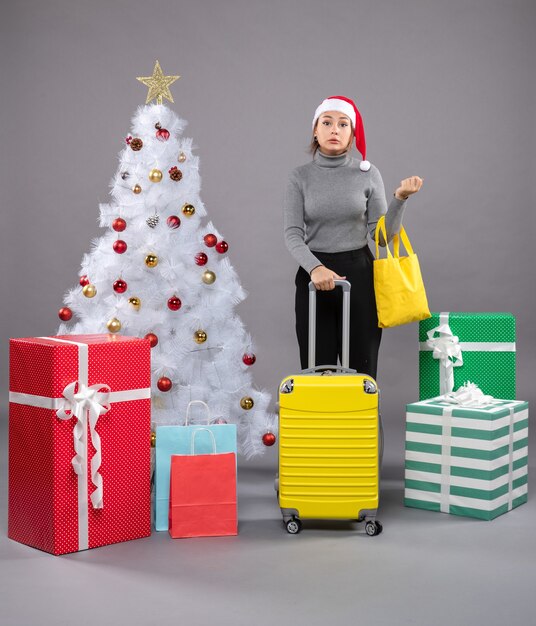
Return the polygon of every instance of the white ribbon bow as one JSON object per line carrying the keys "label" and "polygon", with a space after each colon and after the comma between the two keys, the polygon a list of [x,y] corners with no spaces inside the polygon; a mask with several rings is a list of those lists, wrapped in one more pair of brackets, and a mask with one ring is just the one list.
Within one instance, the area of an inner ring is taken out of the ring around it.
{"label": "white ribbon bow", "polygon": [[440,360],[440,395],[451,392],[454,386],[454,380],[453,367],[464,365],[461,347],[458,336],[454,336],[448,324],[444,323],[427,332],[428,338],[426,342],[427,346],[433,350],[433,358]]}
{"label": "white ribbon bow", "polygon": [[481,408],[504,402],[501,400],[496,400],[492,395],[485,395],[479,387],[475,384],[467,381],[455,392],[451,392],[443,395],[442,400],[451,404],[455,404],[461,407],[477,408]]}
{"label": "white ribbon bow", "polygon": [[99,435],[96,431],[96,426],[99,416],[109,411],[110,407],[109,401],[110,387],[104,384],[95,384],[89,387],[78,381],[74,381],[65,387],[62,394],[66,401],[63,407],[57,410],[56,414],[59,419],[66,420],[76,417],[77,422],[73,430],[74,447],[76,454],[72,459],[72,463],[75,473],[79,476],[83,476],[87,462],[87,445],[84,444],[87,430],[87,415],[89,420],[91,443],[96,451],[91,461],[91,479],[95,488],[90,497],[94,509],[103,509],[103,480],[99,470],[101,463],[101,440]]}

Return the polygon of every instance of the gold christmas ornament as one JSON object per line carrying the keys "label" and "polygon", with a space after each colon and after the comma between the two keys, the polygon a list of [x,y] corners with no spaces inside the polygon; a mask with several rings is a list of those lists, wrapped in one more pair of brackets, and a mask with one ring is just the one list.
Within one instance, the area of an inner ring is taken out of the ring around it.
{"label": "gold christmas ornament", "polygon": [[195,212],[195,208],[192,204],[186,203],[182,206],[182,211],[185,216],[191,217]]}
{"label": "gold christmas ornament", "polygon": [[121,329],[121,323],[116,317],[112,318],[107,322],[107,326],[108,330],[112,333],[116,333],[120,331]]}
{"label": "gold christmas ornament", "polygon": [[138,194],[140,194],[142,191],[141,185],[137,184],[132,188],[133,193]]}
{"label": "gold christmas ornament", "polygon": [[149,173],[149,180],[154,183],[157,183],[161,181],[163,177],[163,175],[162,171],[156,168],[153,168]]}
{"label": "gold christmas ornament", "polygon": [[156,433],[157,432],[153,431],[150,436],[150,444],[152,448],[156,447]]}
{"label": "gold christmas ornament", "polygon": [[197,330],[194,334],[194,340],[199,344],[205,343],[207,339],[207,335],[205,331],[201,330]]}
{"label": "gold christmas ornament", "polygon": [[186,157],[185,153],[181,151],[179,154],[178,158],[178,162],[181,163],[185,162],[187,157]]}
{"label": "gold christmas ornament", "polygon": [[133,309],[139,310],[141,305],[141,300],[137,297],[133,296],[128,299],[129,304],[133,306],[135,308]]}
{"label": "gold christmas ornament", "polygon": [[82,291],[84,296],[88,298],[92,298],[97,294],[97,290],[95,286],[92,284],[88,284],[83,287]]}
{"label": "gold christmas ornament", "polygon": [[163,104],[163,97],[173,103],[174,101],[169,88],[170,85],[180,78],[180,76],[164,76],[158,60],[156,60],[152,76],[146,77],[137,77],[137,80],[149,87],[146,104],[150,104],[151,100],[156,99],[157,104]]}
{"label": "gold christmas ornament", "polygon": [[157,266],[158,264],[158,256],[155,255],[151,253],[145,256],[145,263],[149,268],[153,268]]}
{"label": "gold christmas ornament", "polygon": [[244,397],[240,400],[240,404],[241,408],[245,410],[249,410],[254,406],[254,402],[252,398],[248,396]]}
{"label": "gold christmas ornament", "polygon": [[205,270],[202,275],[202,280],[205,284],[209,285],[214,283],[216,279],[216,274],[213,272],[209,270]]}

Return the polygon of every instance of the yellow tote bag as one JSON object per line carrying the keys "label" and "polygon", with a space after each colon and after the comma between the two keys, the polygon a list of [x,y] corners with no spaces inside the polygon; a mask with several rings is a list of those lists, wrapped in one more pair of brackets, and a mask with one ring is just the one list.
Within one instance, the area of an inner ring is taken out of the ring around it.
{"label": "yellow tote bag", "polygon": [[[417,256],[413,250],[404,228],[402,226],[399,234],[393,237],[393,255],[386,244],[387,258],[379,259],[379,238],[381,233],[386,243],[387,239],[384,215],[378,221],[375,233],[376,257],[373,263],[374,272],[374,285],[378,319],[378,327],[383,328],[392,327],[425,319],[431,316]],[[400,239],[407,252],[407,256],[400,257]]]}

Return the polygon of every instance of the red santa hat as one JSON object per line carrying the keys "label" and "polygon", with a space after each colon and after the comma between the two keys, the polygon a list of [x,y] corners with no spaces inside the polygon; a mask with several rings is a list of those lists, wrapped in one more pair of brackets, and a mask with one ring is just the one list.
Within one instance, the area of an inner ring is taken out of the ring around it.
{"label": "red santa hat", "polygon": [[363,123],[361,115],[354,102],[350,99],[343,96],[332,96],[325,99],[317,108],[314,115],[312,126],[314,131],[316,122],[321,114],[330,111],[338,111],[348,116],[352,122],[354,128],[354,132],[356,147],[361,154],[363,158],[360,164],[361,171],[368,171],[371,166],[370,162],[366,160],[366,143]]}

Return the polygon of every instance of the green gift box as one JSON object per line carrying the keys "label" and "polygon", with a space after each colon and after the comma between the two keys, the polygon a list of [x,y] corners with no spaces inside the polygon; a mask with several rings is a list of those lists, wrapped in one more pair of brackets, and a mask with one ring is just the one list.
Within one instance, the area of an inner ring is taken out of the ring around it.
{"label": "green gift box", "polygon": [[405,506],[490,520],[522,504],[527,501],[528,463],[528,402],[495,399],[492,405],[481,408],[458,407],[440,397],[406,405],[405,501]]}
{"label": "green gift box", "polygon": [[476,384],[483,392],[497,398],[516,399],[516,372],[515,317],[510,313],[475,313],[444,312],[432,313],[431,317],[419,323],[419,400],[436,397],[459,388],[462,384],[468,381]]}

